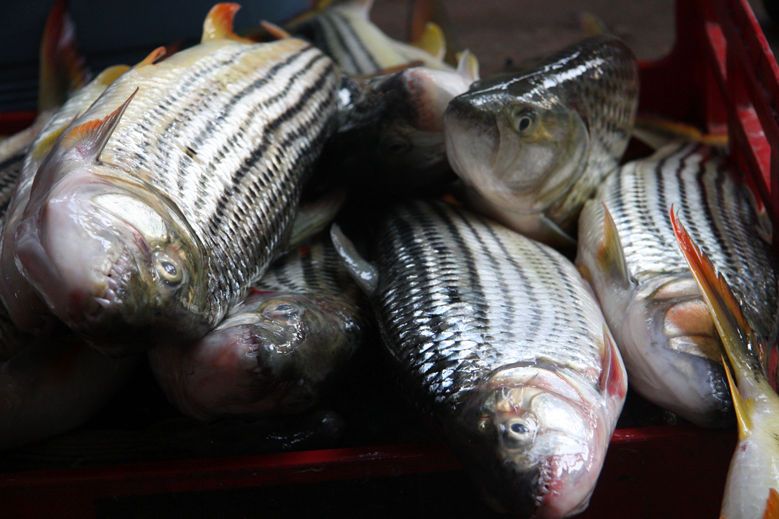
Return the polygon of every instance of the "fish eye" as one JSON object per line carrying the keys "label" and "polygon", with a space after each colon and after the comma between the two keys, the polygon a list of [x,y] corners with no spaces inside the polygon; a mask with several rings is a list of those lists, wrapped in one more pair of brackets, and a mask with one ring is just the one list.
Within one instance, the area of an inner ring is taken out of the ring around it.
{"label": "fish eye", "polygon": [[527,131],[531,128],[536,118],[535,113],[531,110],[527,109],[523,109],[514,113],[514,122],[516,131],[521,134]]}
{"label": "fish eye", "polygon": [[503,426],[503,438],[508,447],[513,448],[521,447],[533,439],[533,428],[531,423],[523,420],[516,419],[508,422]]}
{"label": "fish eye", "polygon": [[170,286],[178,285],[183,279],[183,271],[178,267],[173,259],[166,255],[160,254],[155,259],[155,269],[158,276],[164,283]]}

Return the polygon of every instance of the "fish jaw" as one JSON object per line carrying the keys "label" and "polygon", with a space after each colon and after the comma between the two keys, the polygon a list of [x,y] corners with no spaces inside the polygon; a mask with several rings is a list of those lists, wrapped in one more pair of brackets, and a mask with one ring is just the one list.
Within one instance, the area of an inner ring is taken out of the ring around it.
{"label": "fish jaw", "polygon": [[[189,314],[188,307],[193,300],[204,300],[196,292],[204,290],[197,269],[204,264],[195,247],[183,246],[181,256],[161,255],[159,244],[176,236],[189,235],[164,208],[165,203],[154,202],[146,192],[95,172],[103,167],[95,166],[66,175],[43,196],[32,197],[16,232],[16,262],[22,274],[35,289],[56,316],[73,329],[90,339],[96,347],[111,355],[123,355],[138,347],[148,348],[148,340],[152,324],[158,324],[163,337],[166,333],[166,323],[178,327],[176,334],[199,333],[206,331]],[[185,278],[176,286],[168,286],[166,275],[159,267],[161,257],[171,258],[168,267],[182,271]]]}
{"label": "fish jaw", "polygon": [[268,415],[298,413],[310,408],[318,402],[321,389],[338,375],[355,351],[362,338],[362,325],[356,318],[357,310],[337,297],[276,292],[253,293],[246,301],[236,307],[222,324],[202,339],[183,348],[177,345],[161,346],[150,352],[150,360],[160,383],[170,399],[186,414],[202,420],[233,414]]}
{"label": "fish jaw", "polygon": [[556,372],[529,366],[506,368],[495,374],[466,406],[466,421],[477,420],[476,431],[471,442],[479,445],[477,449],[470,448],[463,453],[474,464],[482,466],[479,483],[488,502],[499,511],[542,518],[559,518],[580,512],[586,508],[598,477],[621,405],[613,417],[609,405],[598,404],[600,398],[591,384],[579,380],[575,374]]}

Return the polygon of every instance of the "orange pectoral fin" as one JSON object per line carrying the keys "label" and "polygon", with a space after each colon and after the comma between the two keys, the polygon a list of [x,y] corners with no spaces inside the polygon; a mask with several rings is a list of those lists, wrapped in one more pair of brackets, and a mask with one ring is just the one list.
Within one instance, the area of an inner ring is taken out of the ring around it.
{"label": "orange pectoral fin", "polygon": [[604,326],[603,336],[604,342],[602,356],[601,355],[602,365],[601,374],[599,378],[599,386],[602,393],[621,398],[625,397],[627,388],[626,379],[620,359],[620,355],[608,330]]}
{"label": "orange pectoral fin", "polygon": [[769,494],[766,500],[766,507],[762,519],[779,519],[779,493],[775,488],[769,489]]}
{"label": "orange pectoral fin", "polygon": [[68,129],[62,139],[60,145],[64,148],[76,148],[83,157],[93,157],[97,160],[106,143],[115,129],[119,121],[132,100],[138,91],[137,87],[130,96],[115,110],[102,119],[95,119],[86,121]]}

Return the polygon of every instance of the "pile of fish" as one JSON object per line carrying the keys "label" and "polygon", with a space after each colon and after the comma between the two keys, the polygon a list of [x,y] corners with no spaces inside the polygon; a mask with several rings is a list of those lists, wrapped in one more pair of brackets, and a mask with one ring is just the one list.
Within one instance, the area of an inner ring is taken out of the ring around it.
{"label": "pile of fish", "polygon": [[[89,80],[74,48],[73,31],[62,3],[56,3],[43,34],[40,114],[31,128],[0,142],[0,178],[3,226],[0,242],[0,448],[14,447],[73,429],[97,412],[146,358],[164,394],[183,414],[203,421],[235,416],[274,417],[309,413],[339,379],[375,329],[401,389],[456,451],[484,498],[496,510],[524,517],[567,517],[587,508],[629,386],[644,398],[702,427],[728,426],[737,417],[743,446],[734,459],[722,512],[727,519],[754,517],[779,509],[779,451],[775,446],[779,282],[766,210],[737,179],[723,150],[687,137],[648,139],[655,151],[634,161],[623,159],[635,129],[639,85],[636,61],[628,47],[612,35],[590,37],[526,68],[480,79],[476,57],[464,50],[455,64],[445,63],[446,37],[432,22],[414,45],[392,40],[369,20],[369,1],[351,0],[317,7],[281,28],[267,23],[252,37],[235,34],[232,24],[238,4],[217,3],[205,19],[201,43],[169,55],[162,47],[134,66],[115,65]],[[349,217],[352,203],[362,203],[360,222]]]}

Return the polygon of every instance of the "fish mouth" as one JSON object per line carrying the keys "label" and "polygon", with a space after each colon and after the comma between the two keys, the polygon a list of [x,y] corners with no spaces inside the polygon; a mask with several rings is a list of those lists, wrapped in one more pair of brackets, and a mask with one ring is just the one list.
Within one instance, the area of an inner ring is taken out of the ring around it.
{"label": "fish mouth", "polygon": [[[499,370],[484,383],[466,406],[466,421],[478,420],[478,433],[471,436],[464,453],[471,463],[481,468],[474,476],[487,500],[497,511],[536,517],[561,517],[586,508],[602,464],[611,430],[605,413],[596,403],[596,390],[579,383],[574,373],[564,373],[553,367],[542,367],[529,363],[518,363]],[[519,446],[505,443],[499,424],[508,423],[507,417],[537,424],[531,440]],[[549,411],[553,407],[572,420],[570,425],[555,421]],[[472,453],[474,444],[479,446]]]}

